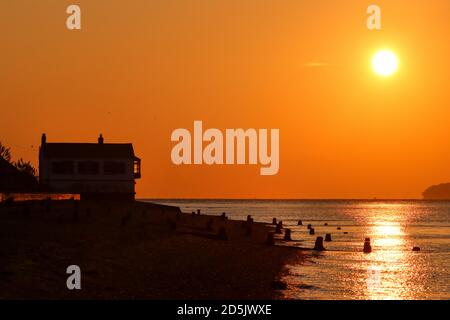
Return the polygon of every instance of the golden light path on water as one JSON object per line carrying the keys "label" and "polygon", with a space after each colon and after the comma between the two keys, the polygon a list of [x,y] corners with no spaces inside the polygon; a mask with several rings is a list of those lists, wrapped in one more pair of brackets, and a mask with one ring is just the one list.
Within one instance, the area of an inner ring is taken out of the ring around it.
{"label": "golden light path on water", "polygon": [[412,245],[408,239],[405,229],[409,222],[409,212],[404,209],[401,204],[378,204],[376,208],[368,212],[366,224],[369,228],[368,233],[370,235],[373,249],[372,253],[364,255],[367,268],[366,279],[365,298],[375,300],[387,300],[410,299],[418,298],[421,290],[420,282],[415,277],[415,273],[420,266],[416,266],[411,251]]}
{"label": "golden light path on water", "polygon": [[[342,230],[346,230],[349,234],[337,233],[335,227],[316,227],[318,235],[334,229],[332,242],[326,243],[327,251],[321,252],[311,251],[311,257],[306,263],[290,267],[290,273],[285,279],[293,288],[284,294],[284,298],[293,299],[334,299],[397,300],[422,299],[427,296],[427,279],[430,274],[430,267],[422,252],[418,253],[412,251],[415,239],[412,233],[418,212],[412,204],[373,202],[360,202],[356,206],[348,205],[342,209],[334,207],[329,214],[323,216],[324,220],[331,215],[333,210],[341,210],[340,216],[343,220]],[[367,254],[362,251],[364,238],[371,238],[372,253]],[[307,247],[313,245],[315,237],[309,238],[305,235],[306,241],[301,244]]]}
{"label": "golden light path on water", "polygon": [[[376,251],[368,258],[370,261],[367,270],[367,299],[403,299],[404,291],[408,291],[407,288],[399,288],[398,283],[403,281],[398,277],[404,277],[405,273],[400,269],[407,267],[408,262],[404,252],[397,249],[405,243],[400,225],[375,225],[372,230],[374,239],[373,244],[374,247],[383,247],[383,251]],[[396,271],[397,277],[387,276],[385,271],[388,267],[391,272]],[[392,270],[393,268],[398,270]]]}

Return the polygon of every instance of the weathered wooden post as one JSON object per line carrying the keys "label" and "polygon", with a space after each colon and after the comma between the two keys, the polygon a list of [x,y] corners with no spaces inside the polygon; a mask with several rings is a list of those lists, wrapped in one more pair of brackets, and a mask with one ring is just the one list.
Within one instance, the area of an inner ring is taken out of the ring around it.
{"label": "weathered wooden post", "polygon": [[284,239],[285,241],[289,241],[293,240],[291,238],[291,229],[287,228],[286,230],[285,228],[285,232]]}
{"label": "weathered wooden post", "polygon": [[326,234],[325,238],[325,242],[331,242],[332,241],[331,234]]}
{"label": "weathered wooden post", "polygon": [[314,250],[322,251],[326,249],[324,247],[323,244],[323,237],[317,237],[315,243]]}
{"label": "weathered wooden post", "polygon": [[282,228],[280,224],[277,224],[276,226],[275,233],[280,234],[282,233]]}
{"label": "weathered wooden post", "polygon": [[366,238],[364,244],[363,252],[366,253],[370,253],[372,252],[371,241],[370,243],[370,238]]}

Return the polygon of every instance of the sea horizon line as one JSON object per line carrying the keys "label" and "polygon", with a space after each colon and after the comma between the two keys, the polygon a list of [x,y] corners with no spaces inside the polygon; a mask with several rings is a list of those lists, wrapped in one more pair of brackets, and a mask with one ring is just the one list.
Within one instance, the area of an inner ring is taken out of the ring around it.
{"label": "sea horizon line", "polygon": [[434,202],[445,201],[450,201],[450,199],[435,199],[413,198],[190,198],[186,197],[180,198],[163,198],[141,197],[137,197],[136,200],[139,201],[145,200],[150,201],[154,201],[158,200],[169,201],[173,200],[178,201],[430,201]]}

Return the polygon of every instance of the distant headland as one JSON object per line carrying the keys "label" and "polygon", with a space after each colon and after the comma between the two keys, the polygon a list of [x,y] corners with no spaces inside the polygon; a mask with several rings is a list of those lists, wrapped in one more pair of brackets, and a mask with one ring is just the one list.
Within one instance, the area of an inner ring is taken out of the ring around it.
{"label": "distant headland", "polygon": [[424,199],[429,200],[450,200],[450,183],[441,183],[443,184],[435,185],[431,186],[424,191],[422,195]]}

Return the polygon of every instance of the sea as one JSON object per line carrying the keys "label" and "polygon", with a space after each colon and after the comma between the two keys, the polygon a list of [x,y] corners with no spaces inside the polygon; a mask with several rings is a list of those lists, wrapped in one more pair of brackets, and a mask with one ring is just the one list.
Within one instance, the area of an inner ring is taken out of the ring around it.
{"label": "sea", "polygon": [[[313,248],[317,236],[331,235],[331,242],[324,242],[325,251],[306,251],[306,260],[299,264],[286,265],[282,280],[288,284],[288,288],[282,294],[284,299],[343,300],[401,300],[450,299],[450,201],[400,200],[239,200],[152,200],[147,201],[178,206],[185,212],[191,212],[200,209],[203,214],[219,215],[225,212],[230,219],[245,220],[249,214],[258,222],[270,224],[274,217],[283,221],[283,227],[292,229],[292,241],[280,244],[305,248]],[[370,238],[372,253],[363,253],[364,238]],[[310,223],[315,230],[315,235],[310,235],[307,227]],[[421,251],[413,251],[413,247],[418,247]]]}

